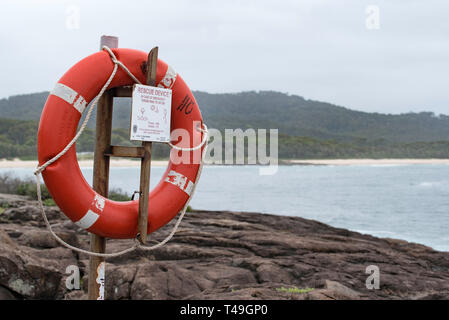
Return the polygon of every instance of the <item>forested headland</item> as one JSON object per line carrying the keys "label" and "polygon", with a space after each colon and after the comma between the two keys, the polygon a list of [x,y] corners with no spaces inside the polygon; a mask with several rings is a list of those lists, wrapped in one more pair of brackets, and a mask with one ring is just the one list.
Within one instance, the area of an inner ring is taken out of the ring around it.
{"label": "forested headland", "polygon": [[[204,119],[208,126],[219,130],[240,128],[244,130],[250,128],[279,129],[279,157],[284,159],[379,158],[449,158],[449,115],[436,115],[430,112],[395,114],[370,113],[352,110],[327,103],[305,99],[299,96],[269,91],[236,93],[230,94],[212,94],[196,91],[194,94],[198,102]],[[36,144],[38,123],[48,92],[14,96],[0,100],[0,158],[12,158],[31,159],[36,158]],[[115,145],[133,145],[129,138],[129,125],[130,99],[115,99],[112,140]],[[76,146],[77,152],[92,152],[95,141],[95,116],[89,122],[88,128],[78,141]],[[153,158],[164,158],[168,156],[168,146],[154,143]]]}

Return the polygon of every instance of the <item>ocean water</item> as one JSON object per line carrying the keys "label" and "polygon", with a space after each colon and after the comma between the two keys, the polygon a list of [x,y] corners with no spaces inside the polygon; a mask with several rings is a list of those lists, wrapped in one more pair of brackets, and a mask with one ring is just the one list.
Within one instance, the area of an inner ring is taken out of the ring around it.
{"label": "ocean water", "polygon": [[[449,165],[352,165],[350,166],[280,166],[276,174],[269,176],[259,176],[259,166],[208,166],[203,168],[203,173],[191,204],[195,209],[246,211],[303,217],[320,221],[330,225],[377,236],[402,239],[427,245],[438,250],[449,251]],[[111,187],[118,187],[131,194],[139,186],[139,168],[112,168],[110,178]],[[157,184],[166,168],[161,167],[152,167],[151,172],[151,188]],[[15,174],[22,177],[31,176],[31,169],[14,169]],[[90,184],[92,176],[92,168],[82,168],[83,173]],[[1,174],[12,169],[0,169]]]}

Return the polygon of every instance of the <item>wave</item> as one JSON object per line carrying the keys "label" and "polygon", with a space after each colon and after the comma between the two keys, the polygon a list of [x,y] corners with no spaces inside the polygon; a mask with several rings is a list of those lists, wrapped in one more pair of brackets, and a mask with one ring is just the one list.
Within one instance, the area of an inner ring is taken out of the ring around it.
{"label": "wave", "polygon": [[387,237],[400,238],[401,236],[401,235],[395,232],[383,230],[367,230],[359,229],[355,229],[353,230],[362,234],[367,234],[376,236],[381,237]]}
{"label": "wave", "polygon": [[427,188],[436,187],[440,186],[446,183],[448,183],[448,181],[424,181],[417,184],[419,185],[417,186]]}

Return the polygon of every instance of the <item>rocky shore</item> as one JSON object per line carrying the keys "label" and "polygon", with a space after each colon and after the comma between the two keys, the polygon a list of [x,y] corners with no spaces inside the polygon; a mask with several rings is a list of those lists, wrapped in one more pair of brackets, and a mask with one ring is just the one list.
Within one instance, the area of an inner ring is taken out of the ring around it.
{"label": "rocky shore", "polygon": [[[152,252],[136,251],[117,258],[107,259],[106,272],[106,299],[449,299],[449,253],[436,251],[425,246],[392,239],[384,239],[332,227],[315,221],[300,218],[255,213],[200,211],[195,211],[187,214],[176,235],[168,244]],[[59,246],[45,228],[36,203],[23,197],[0,194],[0,299],[86,299],[88,257]],[[56,207],[47,207],[48,216],[58,234],[71,244],[88,248],[88,234],[66,219]],[[79,266],[81,274],[81,290],[66,289],[66,268],[71,265]],[[376,265],[380,271],[380,289],[367,289],[365,282],[368,276],[365,269],[370,265]],[[116,251],[130,246],[130,240],[108,240],[107,251]],[[149,236],[150,244],[162,240],[172,228],[172,224]]]}

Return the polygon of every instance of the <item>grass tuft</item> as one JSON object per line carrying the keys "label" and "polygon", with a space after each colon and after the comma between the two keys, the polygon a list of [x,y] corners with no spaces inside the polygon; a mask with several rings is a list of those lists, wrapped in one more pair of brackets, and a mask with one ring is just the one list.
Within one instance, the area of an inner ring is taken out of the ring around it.
{"label": "grass tuft", "polygon": [[131,199],[131,197],[125,192],[122,189],[118,188],[114,188],[110,190],[109,189],[108,197],[110,200],[117,201],[130,201]]}
{"label": "grass tuft", "polygon": [[[12,173],[5,173],[0,175],[0,193],[14,194],[26,196],[34,200],[37,200],[36,183],[33,178],[27,178],[23,179],[19,178]],[[122,190],[123,189],[118,188],[114,188],[110,190],[108,198],[115,201],[129,201],[131,197]],[[50,193],[45,185],[46,184],[41,184],[41,190],[42,200],[45,206],[55,206],[56,204],[52,198]]]}
{"label": "grass tuft", "polygon": [[294,287],[288,288],[283,287],[279,288],[276,288],[277,293],[278,292],[295,293],[302,294],[310,292],[314,290],[314,288],[300,288]]}

